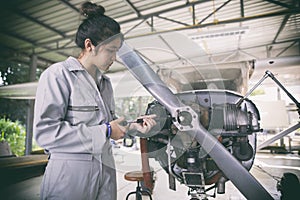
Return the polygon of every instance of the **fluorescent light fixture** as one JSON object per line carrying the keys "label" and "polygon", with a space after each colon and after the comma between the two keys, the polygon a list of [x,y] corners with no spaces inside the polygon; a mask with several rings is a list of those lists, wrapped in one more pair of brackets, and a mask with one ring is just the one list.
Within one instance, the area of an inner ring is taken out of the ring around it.
{"label": "fluorescent light fixture", "polygon": [[218,30],[208,31],[199,32],[188,35],[188,37],[192,39],[192,40],[207,39],[214,39],[220,37],[235,36],[245,34],[249,29],[249,27],[238,27],[234,28],[231,28]]}

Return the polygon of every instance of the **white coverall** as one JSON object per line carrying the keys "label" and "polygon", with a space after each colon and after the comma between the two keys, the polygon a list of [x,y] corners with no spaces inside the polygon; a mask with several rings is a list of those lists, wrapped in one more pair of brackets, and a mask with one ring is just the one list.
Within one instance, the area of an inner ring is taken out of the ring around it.
{"label": "white coverall", "polygon": [[97,84],[88,73],[75,58],[69,57],[67,60],[54,64],[44,71],[41,76],[39,82],[36,95],[34,122],[34,135],[35,139],[40,146],[50,153],[50,158],[43,179],[41,187],[41,199],[77,200],[116,200],[116,175],[111,143],[106,136],[107,127],[104,123],[113,120],[115,104],[114,106],[113,92],[110,80],[98,70]]}

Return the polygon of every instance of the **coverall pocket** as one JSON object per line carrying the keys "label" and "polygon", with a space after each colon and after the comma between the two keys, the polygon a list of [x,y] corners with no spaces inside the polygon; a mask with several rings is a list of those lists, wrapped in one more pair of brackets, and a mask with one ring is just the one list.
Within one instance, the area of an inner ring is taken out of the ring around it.
{"label": "coverall pocket", "polygon": [[61,195],[66,189],[68,184],[65,177],[66,176],[65,172],[66,170],[65,168],[66,164],[64,160],[49,160],[44,176],[41,191],[41,199],[62,199]]}
{"label": "coverall pocket", "polygon": [[95,119],[98,119],[99,117],[99,107],[97,106],[91,105],[77,106],[73,106],[69,105],[68,107],[68,111],[66,116],[66,120],[70,122],[72,125],[76,125],[82,123],[94,125]]}
{"label": "coverall pocket", "polygon": [[44,189],[44,199],[49,199],[70,200],[68,199],[77,200],[90,199],[90,193],[92,165],[92,161],[74,160],[61,160],[57,159],[53,160],[50,159],[50,164],[47,168],[46,173],[44,178],[45,180],[43,185]]}

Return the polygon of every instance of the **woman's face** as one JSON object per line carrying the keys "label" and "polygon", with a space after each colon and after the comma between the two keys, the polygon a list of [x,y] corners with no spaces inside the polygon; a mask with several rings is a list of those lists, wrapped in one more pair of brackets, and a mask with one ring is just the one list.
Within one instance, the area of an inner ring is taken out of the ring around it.
{"label": "woman's face", "polygon": [[107,71],[116,59],[116,54],[120,47],[121,47],[122,41],[119,37],[106,44],[103,44],[98,47],[95,47],[94,51],[96,51],[95,54],[95,56],[93,56],[93,64],[97,66],[97,68],[103,71]]}

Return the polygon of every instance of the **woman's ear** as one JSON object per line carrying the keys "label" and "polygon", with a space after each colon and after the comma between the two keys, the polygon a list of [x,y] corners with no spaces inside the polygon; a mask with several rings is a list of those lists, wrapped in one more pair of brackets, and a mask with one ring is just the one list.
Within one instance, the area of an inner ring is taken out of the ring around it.
{"label": "woman's ear", "polygon": [[85,50],[88,52],[90,52],[94,49],[92,47],[93,45],[90,39],[88,37],[87,40],[86,38],[84,44],[85,46]]}

